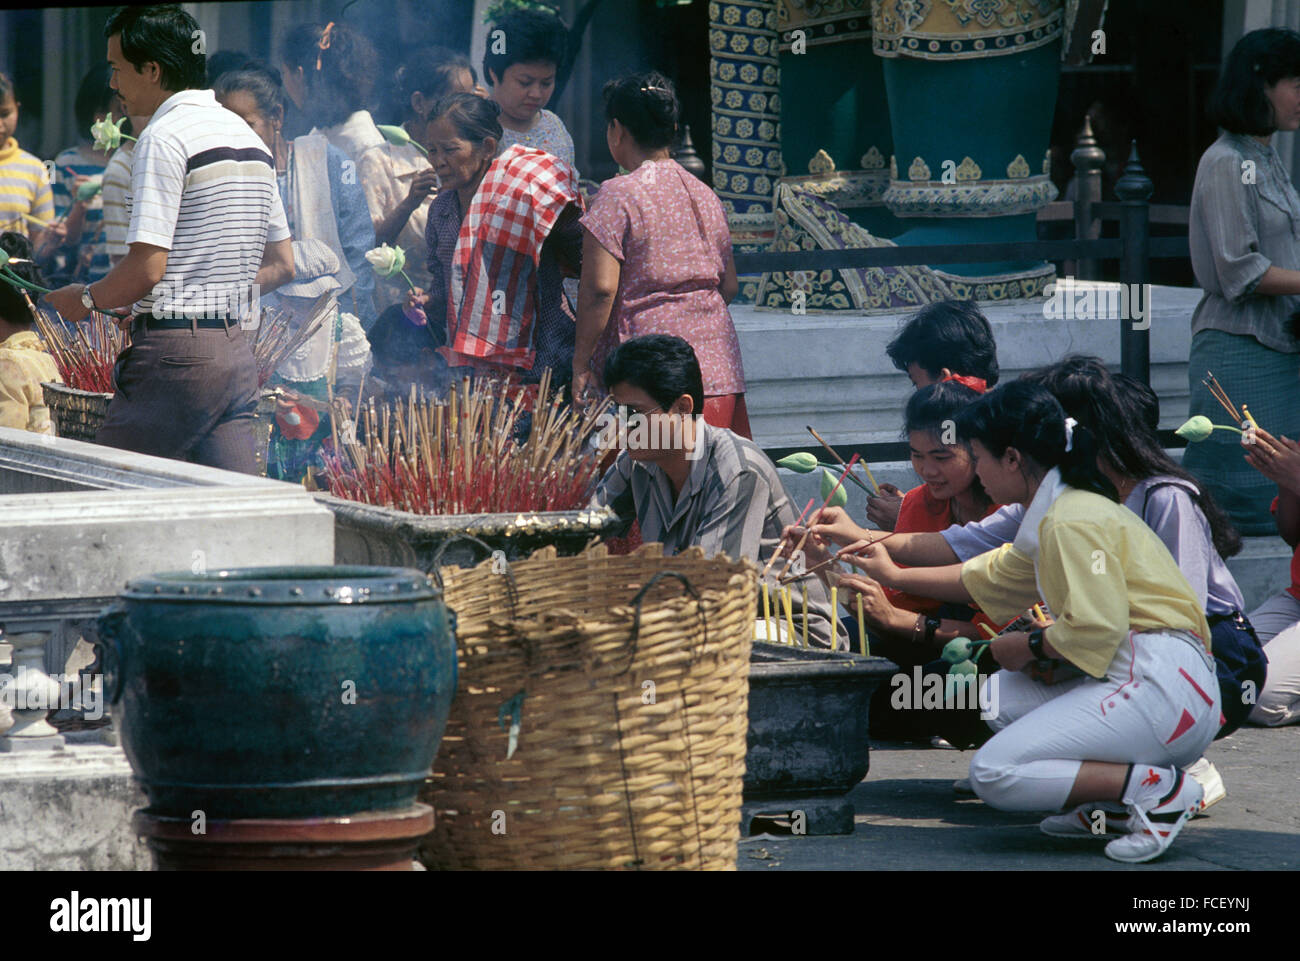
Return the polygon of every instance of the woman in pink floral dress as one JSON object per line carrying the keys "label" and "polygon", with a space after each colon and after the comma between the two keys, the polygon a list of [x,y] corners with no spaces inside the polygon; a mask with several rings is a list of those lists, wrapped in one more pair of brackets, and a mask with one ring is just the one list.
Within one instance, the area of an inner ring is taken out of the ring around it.
{"label": "woman in pink floral dress", "polygon": [[698,356],[704,380],[704,420],[751,438],[744,396],[745,386],[737,333],[726,305],[739,290],[724,209],[711,190],[669,157],[680,109],[670,81],[656,72],[613,80],[603,89],[608,121],[607,142],[613,158],[628,172],[604,182],[581,222],[584,240],[573,376],[575,398],[598,383],[605,358],[619,343],[649,333],[673,334],[689,341]]}

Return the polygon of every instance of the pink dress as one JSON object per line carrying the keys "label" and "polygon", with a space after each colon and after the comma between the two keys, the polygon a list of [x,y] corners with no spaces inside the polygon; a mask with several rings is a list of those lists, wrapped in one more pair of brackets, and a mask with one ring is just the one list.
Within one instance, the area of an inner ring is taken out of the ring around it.
{"label": "pink dress", "polygon": [[593,369],[599,378],[606,357],[620,343],[638,336],[655,333],[676,335],[690,342],[700,360],[705,396],[741,394],[745,389],[740,349],[734,325],[719,288],[732,250],[724,210],[711,189],[672,160],[644,163],[633,172],[604,181],[580,223],[623,267],[610,321],[593,355]]}

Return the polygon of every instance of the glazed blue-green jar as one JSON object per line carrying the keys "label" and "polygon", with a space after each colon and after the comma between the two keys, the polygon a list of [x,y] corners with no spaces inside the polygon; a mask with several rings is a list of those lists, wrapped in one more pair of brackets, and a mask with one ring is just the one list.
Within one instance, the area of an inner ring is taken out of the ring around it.
{"label": "glazed blue-green jar", "polygon": [[149,813],[190,818],[300,818],[402,808],[411,804],[437,753],[457,681],[454,625],[438,591],[421,572],[399,568],[306,566],[233,569],[203,574],[163,573],[133,581],[99,620],[101,662],[125,752],[150,802]]}

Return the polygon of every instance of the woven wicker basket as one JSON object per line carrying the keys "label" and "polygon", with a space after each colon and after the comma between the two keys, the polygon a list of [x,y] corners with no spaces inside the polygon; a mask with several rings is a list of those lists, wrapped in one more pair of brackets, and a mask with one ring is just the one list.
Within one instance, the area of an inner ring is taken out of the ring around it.
{"label": "woven wicker basket", "polygon": [[[507,567],[487,561],[472,569],[442,568],[447,604],[457,614],[460,678],[442,746],[421,797],[436,808],[436,828],[421,845],[421,861],[434,869],[735,869],[746,753],[749,657],[756,606],[756,570],[753,565],[692,551],[665,559],[657,543],[626,556],[610,556],[601,544],[575,557],[558,557],[551,547]],[[518,719],[517,747],[509,760],[511,721]],[[642,591],[638,628],[636,597]]]}
{"label": "woven wicker basket", "polygon": [[85,391],[60,384],[42,382],[45,404],[50,410],[56,435],[60,437],[92,442],[99,427],[103,422],[112,394]]}

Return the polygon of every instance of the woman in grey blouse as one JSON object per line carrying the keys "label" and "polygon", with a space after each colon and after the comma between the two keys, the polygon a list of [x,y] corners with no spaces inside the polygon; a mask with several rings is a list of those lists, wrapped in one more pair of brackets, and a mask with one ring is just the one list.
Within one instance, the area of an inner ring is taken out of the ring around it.
{"label": "woman in grey blouse", "polygon": [[[1295,438],[1300,432],[1300,344],[1291,331],[1290,317],[1300,306],[1300,199],[1270,140],[1274,132],[1300,129],[1300,32],[1267,28],[1246,34],[1227,56],[1210,108],[1223,133],[1201,157],[1192,194],[1189,231],[1192,266],[1203,296],[1192,317],[1192,344],[1189,359],[1190,411],[1223,423],[1226,415],[1201,382],[1212,371],[1236,405],[1248,405],[1255,418],[1271,432]],[[1244,534],[1267,535],[1275,531],[1269,508],[1276,488],[1246,464],[1234,436],[1227,433],[1188,447],[1184,461]]]}

